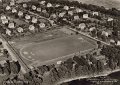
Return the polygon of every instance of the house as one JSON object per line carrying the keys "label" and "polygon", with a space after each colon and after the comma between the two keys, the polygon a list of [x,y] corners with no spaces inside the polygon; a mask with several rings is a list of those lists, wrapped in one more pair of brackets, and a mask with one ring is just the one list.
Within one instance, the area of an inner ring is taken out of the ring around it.
{"label": "house", "polygon": [[60,65],[62,62],[63,61],[57,61],[57,65]]}
{"label": "house", "polygon": [[107,33],[109,32],[104,31],[102,31],[102,35],[106,36],[107,38],[109,34]]}
{"label": "house", "polygon": [[15,24],[12,22],[8,24],[8,28],[13,28],[11,29],[15,28]]}
{"label": "house", "polygon": [[48,8],[53,6],[52,5],[51,3],[47,3],[47,6]]}
{"label": "house", "polygon": [[15,5],[15,1],[11,1],[10,4],[10,6],[14,6]]}
{"label": "house", "polygon": [[29,25],[29,28],[27,28],[31,31],[34,31],[35,30],[35,26],[33,25]]}
{"label": "house", "polygon": [[38,8],[34,5],[32,5],[32,10],[36,10]]}
{"label": "house", "polygon": [[1,4],[2,2],[2,0],[0,0]]}
{"label": "house", "polygon": [[69,7],[68,6],[64,6],[64,8],[62,9],[69,10]]}
{"label": "house", "polygon": [[40,3],[41,5],[45,5],[46,1],[41,1]]}
{"label": "house", "polygon": [[21,33],[24,31],[22,27],[18,27],[17,30],[20,34]]}
{"label": "house", "polygon": [[91,14],[96,15],[98,16],[100,14],[98,12],[94,12]]}
{"label": "house", "polygon": [[8,22],[8,19],[2,19],[2,24],[8,24],[9,20]]}
{"label": "house", "polygon": [[97,28],[94,27],[92,27],[88,30],[91,32]]}
{"label": "house", "polygon": [[23,4],[23,8],[27,8],[28,7],[27,4]]}
{"label": "house", "polygon": [[1,15],[1,20],[6,19],[6,16],[5,15]]}
{"label": "house", "polygon": [[7,11],[12,9],[11,8],[10,6],[6,6],[6,9]]}
{"label": "house", "polygon": [[110,18],[110,17],[106,20],[109,21],[113,21],[113,18]]}
{"label": "house", "polygon": [[39,26],[41,28],[45,28],[45,23],[40,23]]}
{"label": "house", "polygon": [[23,16],[23,12],[21,11],[19,11],[18,14],[19,17],[22,17]]}
{"label": "house", "polygon": [[37,8],[37,12],[41,12],[43,10],[40,8],[41,7]]}
{"label": "house", "polygon": [[38,21],[36,17],[32,17],[32,21],[30,22],[34,23],[38,23],[36,22]]}
{"label": "house", "polygon": [[46,9],[45,9],[41,11],[44,13],[47,13]]}
{"label": "house", "polygon": [[83,18],[86,18],[84,19],[89,18],[88,15],[89,14],[83,14]]}
{"label": "house", "polygon": [[59,7],[61,5],[57,4],[56,3],[55,7]]}
{"label": "house", "polygon": [[78,20],[79,18],[78,14],[77,16],[76,14],[74,17],[74,20]]}
{"label": "house", "polygon": [[51,18],[53,19],[57,18],[57,15],[55,14],[51,14]]}
{"label": "house", "polygon": [[73,15],[73,11],[68,11],[68,14],[72,16]]}
{"label": "house", "polygon": [[85,23],[80,23],[78,27],[79,28],[82,30],[84,30],[86,26]]}
{"label": "house", "polygon": [[17,13],[17,11],[14,7],[12,10],[12,13]]}
{"label": "house", "polygon": [[115,44],[115,40],[111,39],[110,38],[110,42],[111,44]]}
{"label": "house", "polygon": [[63,16],[67,13],[65,12],[61,12],[63,13],[59,13],[59,17],[65,17]]}
{"label": "house", "polygon": [[83,10],[79,8],[76,8],[76,12],[78,13],[83,12]]}
{"label": "house", "polygon": [[117,46],[120,46],[120,41],[117,41]]}
{"label": "house", "polygon": [[31,16],[27,14],[25,16],[26,21],[27,20],[31,19]]}
{"label": "house", "polygon": [[6,29],[6,34],[10,36],[11,36],[11,31],[8,29]]}

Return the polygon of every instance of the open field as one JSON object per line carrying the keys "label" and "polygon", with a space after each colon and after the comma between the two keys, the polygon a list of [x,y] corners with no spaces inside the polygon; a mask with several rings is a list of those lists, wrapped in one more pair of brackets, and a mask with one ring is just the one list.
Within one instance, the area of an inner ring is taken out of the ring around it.
{"label": "open field", "polygon": [[[68,55],[78,52],[85,51],[91,49],[95,47],[96,46],[85,39],[83,38],[79,35],[72,35],[70,36],[64,37],[51,40],[50,40],[43,42],[35,44],[31,44],[24,47],[20,50],[20,54],[22,55],[23,59],[30,61],[35,64],[34,62],[38,61],[36,62],[39,63],[37,62],[42,63],[43,63],[50,60],[54,60],[53,61],[58,58],[63,57],[63,59]],[[62,60],[61,58],[60,60]]]}

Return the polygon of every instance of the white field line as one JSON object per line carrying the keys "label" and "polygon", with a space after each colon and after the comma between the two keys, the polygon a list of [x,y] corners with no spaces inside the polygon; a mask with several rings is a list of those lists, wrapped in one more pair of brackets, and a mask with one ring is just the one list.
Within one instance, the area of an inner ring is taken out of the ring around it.
{"label": "white field line", "polygon": [[[73,55],[77,55],[90,51],[94,49],[89,49],[87,50],[86,50],[74,53],[64,56],[60,56],[60,57],[49,60],[42,62],[38,61],[38,60],[29,65],[29,66],[38,65],[36,66],[46,64],[52,62],[56,63],[57,65],[57,61],[64,61],[61,59],[68,58],[75,56]],[[66,60],[67,59],[65,59],[65,60]]]}
{"label": "white field line", "polygon": [[[10,57],[11,57],[13,61],[18,61],[18,58],[17,60],[16,56],[7,45],[7,42],[2,40],[1,38],[0,40],[2,43],[4,48],[7,49],[10,55]],[[25,68],[21,65],[21,70],[23,73],[27,73],[26,72]]]}

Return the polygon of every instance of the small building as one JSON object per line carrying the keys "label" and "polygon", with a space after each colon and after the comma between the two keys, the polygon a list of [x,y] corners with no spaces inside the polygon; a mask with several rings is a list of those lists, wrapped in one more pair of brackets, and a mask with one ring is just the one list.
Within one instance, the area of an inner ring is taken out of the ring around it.
{"label": "small building", "polygon": [[110,17],[106,20],[109,21],[113,21],[113,18],[110,18]]}
{"label": "small building", "polygon": [[41,1],[40,3],[41,5],[45,5],[46,1]]}
{"label": "small building", "polygon": [[10,4],[10,6],[14,6],[15,5],[15,1],[11,1]]}
{"label": "small building", "polygon": [[28,7],[27,4],[24,3],[23,6],[23,8],[27,8]]}
{"label": "small building", "polygon": [[120,41],[117,41],[117,46],[120,46]]}
{"label": "small building", "polygon": [[42,10],[39,6],[37,9],[37,12],[41,12]]}
{"label": "small building", "polygon": [[21,33],[24,31],[22,27],[18,27],[17,30],[20,34]]}
{"label": "small building", "polygon": [[79,8],[76,8],[76,12],[79,13],[83,12],[83,10]]}
{"label": "small building", "polygon": [[9,20],[8,22],[8,19],[2,19],[2,24],[8,24]]}
{"label": "small building", "polygon": [[30,31],[34,31],[35,30],[35,26],[33,25],[29,25],[29,29]]}
{"label": "small building", "polygon": [[11,29],[15,28],[15,24],[13,22],[8,24],[8,28],[12,28]]}
{"label": "small building", "polygon": [[85,23],[80,23],[78,27],[79,29],[84,30],[86,27]]}
{"label": "small building", "polygon": [[45,9],[41,11],[44,13],[47,13],[47,10]]}
{"label": "small building", "polygon": [[6,6],[6,9],[7,11],[12,9],[11,8],[10,6]]}
{"label": "small building", "polygon": [[45,26],[45,23],[40,23],[39,26],[41,28],[45,28],[46,24]]}
{"label": "small building", "polygon": [[94,27],[92,27],[88,30],[91,32],[97,28]]}
{"label": "small building", "polygon": [[26,13],[25,18],[26,20],[30,20],[31,18],[31,16],[27,14]]}
{"label": "small building", "polygon": [[79,16],[77,15],[75,15],[74,18],[74,20],[79,20]]}
{"label": "small building", "polygon": [[102,35],[106,36],[107,38],[109,34],[109,33],[105,31],[102,31]]}
{"label": "small building", "polygon": [[38,21],[36,17],[32,17],[32,21],[31,22],[35,24],[36,22],[37,24],[37,20]]}
{"label": "small building", "polygon": [[115,44],[115,40],[111,39],[110,40],[110,44]]}
{"label": "small building", "polygon": [[89,18],[88,14],[83,14],[83,18],[87,19],[88,18]]}
{"label": "small building", "polygon": [[22,17],[23,16],[23,12],[21,11],[19,11],[18,14],[19,17]]}
{"label": "small building", "polygon": [[93,15],[97,15],[98,17],[99,13],[97,12],[93,12]]}
{"label": "small building", "polygon": [[61,12],[63,13],[59,13],[59,17],[65,17],[63,16],[67,13],[65,12]]}
{"label": "small building", "polygon": [[17,13],[17,11],[14,7],[12,10],[12,13]]}
{"label": "small building", "polygon": [[53,6],[52,5],[51,3],[47,3],[47,6],[48,8]]}
{"label": "small building", "polygon": [[69,6],[64,6],[63,10],[64,9],[65,10],[69,10]]}
{"label": "small building", "polygon": [[73,11],[68,11],[68,14],[72,16],[73,15]]}
{"label": "small building", "polygon": [[38,8],[34,5],[32,5],[32,10],[36,10]]}
{"label": "small building", "polygon": [[11,31],[8,29],[6,29],[6,34],[10,36],[11,36]]}
{"label": "small building", "polygon": [[57,4],[56,3],[55,7],[59,7],[61,5]]}
{"label": "small building", "polygon": [[5,15],[1,15],[1,20],[8,18],[5,16]]}

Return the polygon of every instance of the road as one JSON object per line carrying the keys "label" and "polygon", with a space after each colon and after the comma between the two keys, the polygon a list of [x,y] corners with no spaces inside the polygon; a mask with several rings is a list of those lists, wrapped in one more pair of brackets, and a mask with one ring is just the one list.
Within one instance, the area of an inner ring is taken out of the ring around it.
{"label": "road", "polygon": [[[9,47],[12,47],[8,45],[10,44],[4,39],[2,35],[0,35],[1,40],[0,38],[0,40],[3,44],[4,49],[8,49],[6,50],[8,51],[10,56],[13,61],[19,61],[17,56],[15,52],[13,52],[13,50]],[[24,62],[19,62],[21,66],[21,69],[22,73],[26,73],[27,72],[25,67],[24,67],[22,63]]]}

